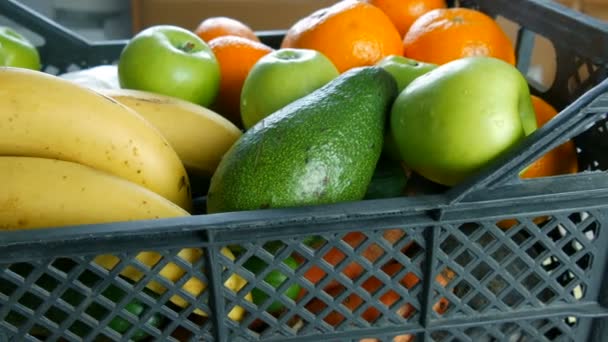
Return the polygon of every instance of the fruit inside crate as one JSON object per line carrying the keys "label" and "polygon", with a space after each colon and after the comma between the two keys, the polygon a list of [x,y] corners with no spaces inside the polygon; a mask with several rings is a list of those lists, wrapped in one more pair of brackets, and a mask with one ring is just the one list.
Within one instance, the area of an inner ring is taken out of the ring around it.
{"label": "fruit inside crate", "polygon": [[[517,30],[519,70],[526,70],[534,63],[535,31],[553,43],[558,60],[553,84],[548,88],[529,79],[535,93],[565,112],[467,183],[451,188],[435,184],[415,174],[406,183],[411,196],[373,191],[370,198],[394,197],[321,206],[301,207],[91,226],[84,235],[82,226],[7,234],[0,244],[0,304],[0,326],[9,337],[78,340],[130,338],[134,340],[273,340],[329,338],[354,340],[379,339],[388,341],[533,340],[590,340],[602,334],[601,317],[608,315],[601,287],[606,258],[604,225],[608,184],[603,173],[590,171],[607,169],[603,147],[606,105],[606,84],[597,86],[606,77],[608,54],[603,46],[587,42],[606,42],[608,30],[596,22],[580,19],[567,11],[535,1],[461,1],[513,24],[520,21],[526,29]],[[115,61],[125,43],[89,45],[52,26],[44,51],[47,71],[65,71],[68,66],[88,67]],[[578,149],[579,174],[520,181],[519,170],[568,139],[573,139]],[[385,190],[387,185],[403,187],[402,174],[389,167],[378,175],[378,189]],[[259,34],[262,41],[277,48],[283,33]],[[74,51],[74,59],[65,60],[65,51],[51,50],[53,40]],[[50,29],[41,21],[32,21],[32,27]],[[550,20],[570,24],[564,31]],[[199,213],[205,209],[204,199],[199,204]],[[590,40],[579,41],[581,34]]]}

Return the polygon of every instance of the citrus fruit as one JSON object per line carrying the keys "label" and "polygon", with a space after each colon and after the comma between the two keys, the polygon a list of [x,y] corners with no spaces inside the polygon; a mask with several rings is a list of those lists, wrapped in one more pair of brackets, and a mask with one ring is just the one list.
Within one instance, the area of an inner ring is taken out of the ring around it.
{"label": "citrus fruit", "polygon": [[240,112],[240,97],[243,84],[250,70],[257,61],[265,55],[273,51],[272,48],[262,43],[253,41],[242,37],[234,36],[221,36],[213,39],[209,41],[209,45],[219,63],[221,77],[218,97],[213,106],[214,110],[231,121],[239,127],[242,127]]}
{"label": "citrus fruit", "polygon": [[378,7],[356,0],[343,0],[331,6],[318,10],[296,22],[286,33],[281,45],[282,48],[306,48],[319,51],[328,57],[341,73],[354,67],[373,65],[384,57],[390,55],[401,55],[403,51],[401,37],[397,29],[386,14]]}
{"label": "citrus fruit", "polygon": [[[523,172],[520,175],[521,178],[528,178],[545,177],[578,172],[578,162],[576,148],[573,141],[568,141],[563,144],[558,146],[535,161]],[[531,94],[531,96],[539,129],[554,117],[558,113],[557,110],[541,98]],[[518,222],[514,219],[506,219],[497,222],[497,226],[503,229],[508,229],[514,226]],[[538,225],[548,220],[547,216],[534,217],[533,222]]]}
{"label": "citrus fruit", "polygon": [[439,64],[444,64],[459,58],[475,56],[486,56],[499,58],[515,66],[515,53],[513,45],[506,33],[493,18],[479,11],[466,8],[447,8],[431,10],[416,19],[403,39],[404,51],[404,56],[413,59],[423,62]]}
{"label": "citrus fruit", "polygon": [[446,6],[445,0],[367,0],[365,1],[379,8],[386,13],[400,33],[401,37],[405,35],[415,20],[422,15],[434,9],[445,8]]}
{"label": "citrus fruit", "polygon": [[[380,302],[389,310],[404,318],[411,318],[416,312],[416,308],[411,304],[407,302],[397,306],[398,302],[403,299],[401,295],[394,290],[397,283],[398,285],[411,291],[415,286],[422,286],[420,278],[414,272],[407,272],[401,279],[389,285],[373,275],[367,278],[361,283],[360,287],[374,297],[374,303],[366,302],[366,300],[357,294],[346,289],[345,285],[339,284],[332,287],[327,287],[323,290],[333,298],[342,297],[345,291],[350,292],[341,303],[353,313],[357,313],[360,317],[369,322],[372,323],[380,318],[384,315],[377,307],[376,302]],[[386,275],[394,279],[397,278],[404,266],[395,261],[390,261],[380,268]],[[454,272],[448,269],[445,269],[435,277],[435,282],[446,288],[455,276]],[[307,303],[306,307],[312,314],[318,314],[324,310],[328,305],[322,300],[315,298]],[[337,326],[347,318],[341,313],[333,310],[323,318],[325,322],[333,326]],[[446,312],[450,304],[448,298],[442,297],[437,300],[433,306],[434,311],[440,315]],[[361,306],[366,304],[367,308],[361,311]]]}
{"label": "citrus fruit", "polygon": [[[576,148],[573,141],[568,141],[550,151],[534,162],[530,166],[521,176],[523,178],[529,178],[550,176],[563,174],[574,173],[578,172],[578,162]],[[536,114],[538,127],[540,127],[552,119],[557,113],[556,109],[539,97],[532,95],[532,101]]]}
{"label": "citrus fruit", "polygon": [[236,19],[228,17],[220,17],[216,16],[207,18],[202,21],[193,32],[206,42],[208,42],[215,38],[222,36],[227,36],[229,35],[242,37],[259,42],[259,39],[251,28],[244,23]]}

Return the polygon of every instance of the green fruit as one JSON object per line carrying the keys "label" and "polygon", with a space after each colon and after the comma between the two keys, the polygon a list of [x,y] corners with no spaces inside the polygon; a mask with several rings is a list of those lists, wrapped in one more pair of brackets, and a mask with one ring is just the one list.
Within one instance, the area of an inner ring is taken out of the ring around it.
{"label": "green fruit", "polygon": [[272,52],[262,57],[251,69],[243,84],[240,107],[243,126],[248,129],[267,116],[275,111],[321,87],[338,76],[339,72],[331,61],[324,55],[316,50],[284,48]]}
{"label": "green fruit", "polygon": [[39,53],[36,47],[25,37],[12,29],[8,27],[0,26],[0,66],[17,67],[37,70],[41,70],[41,63]]}
{"label": "green fruit", "polygon": [[418,61],[398,55],[392,55],[384,57],[376,65],[383,68],[393,76],[397,82],[398,92],[400,93],[415,79],[436,68],[437,64],[426,63]]}
{"label": "green fruit", "polygon": [[[269,265],[256,256],[251,256],[243,265],[246,269],[257,275],[264,271]],[[274,269],[268,273],[264,279],[264,281],[276,289],[284,282],[287,280],[287,276],[282,273],[278,270]],[[268,296],[262,289],[254,288],[251,292],[254,304],[261,305],[265,302]],[[295,283],[285,290],[284,295],[295,301],[300,293],[301,288],[299,284]],[[266,311],[270,313],[275,313],[282,309],[284,306],[281,302],[275,301],[267,307]],[[292,257],[288,257],[282,261],[282,262],[293,270],[297,269],[298,265],[297,261]]]}
{"label": "green fruit", "polygon": [[[398,93],[400,93],[415,79],[436,68],[436,64],[425,63],[401,56],[397,55],[391,55],[385,57],[378,62],[377,66],[381,67],[391,74],[397,82],[398,89]],[[384,154],[389,158],[395,161],[400,161],[400,155],[390,129],[388,129],[386,133],[384,145]]]}
{"label": "green fruit", "polygon": [[296,101],[269,116],[244,133],[224,156],[212,178],[207,199],[207,213],[322,204],[356,200],[361,200],[365,194],[381,152],[384,134],[385,118],[396,95],[396,83],[389,73],[378,67],[361,67],[347,71],[323,87]]}
{"label": "green fruit", "polygon": [[516,144],[536,129],[536,119],[526,79],[514,66],[495,58],[487,57],[469,57],[447,63],[414,80],[395,100],[391,114],[391,130],[403,161],[408,168],[437,183],[449,186],[457,184],[476,172]]}
{"label": "green fruit", "polygon": [[401,161],[401,156],[394,138],[392,134],[392,131],[389,126],[386,130],[385,134],[383,150],[383,155],[388,159],[397,162]]}
{"label": "green fruit", "polygon": [[127,43],[120,56],[118,66],[118,76],[121,88],[142,90],[180,98],[207,107],[214,101],[219,91],[220,77],[220,71],[219,64],[210,47],[200,38],[188,30],[173,25],[155,25],[140,32]]}
{"label": "green fruit", "polygon": [[398,162],[393,162],[395,161],[381,159],[378,163],[364,199],[370,199],[391,198],[403,196],[408,179],[404,171]]}

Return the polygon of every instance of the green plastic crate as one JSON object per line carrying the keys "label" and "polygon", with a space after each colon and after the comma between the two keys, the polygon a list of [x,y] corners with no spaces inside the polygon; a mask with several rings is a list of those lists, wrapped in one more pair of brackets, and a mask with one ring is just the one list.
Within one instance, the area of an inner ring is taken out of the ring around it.
{"label": "green plastic crate", "polygon": [[[608,126],[606,120],[608,109],[608,28],[606,24],[544,0],[475,0],[458,2],[460,6],[474,7],[518,24],[518,67],[527,75],[537,33],[552,41],[557,55],[557,77],[546,92],[531,80],[533,91],[561,110],[561,114],[502,158],[465,183],[438,194],[307,207],[192,216],[184,218],[0,233],[0,341],[125,341],[139,335],[151,341],[360,341],[367,338],[390,341],[457,341],[608,341],[608,289],[603,285],[606,275],[608,214]],[[46,39],[40,51],[46,71],[53,72],[116,62],[125,41],[90,43],[11,0],[0,1],[0,12]],[[516,175],[527,164],[569,139],[576,140],[582,172],[574,175],[521,180]],[[187,272],[176,284],[164,280],[157,273],[171,261]],[[277,292],[262,280],[270,269],[278,269],[288,277]],[[252,275],[242,265],[255,255],[270,266],[265,274]],[[196,298],[181,287],[192,276],[210,286]],[[92,261],[100,254],[113,254],[122,261],[110,272]],[[162,260],[151,268],[133,258],[141,251],[157,251]],[[204,255],[193,264],[176,256],[186,247],[200,248]],[[222,285],[235,272],[249,282],[238,293]],[[267,301],[258,307],[244,298],[255,287],[268,293]],[[295,282],[308,292],[294,302],[280,293]],[[145,276],[133,284],[118,275],[128,266],[137,267]],[[328,275],[315,285],[302,276],[314,265]],[[336,247],[346,259],[334,266],[324,261],[324,255]],[[263,42],[278,48],[282,32],[259,33]],[[341,272],[353,262],[366,271],[353,281]],[[239,244],[244,252],[233,260],[220,253],[222,247]],[[168,291],[159,296],[143,289],[151,279],[163,284]],[[304,262],[294,271],[280,261],[295,254]],[[365,239],[353,247],[341,240],[345,235],[357,232]],[[244,308],[245,314],[241,321],[228,320],[227,314],[237,306]],[[514,217],[518,224],[506,231],[497,227],[496,222]],[[334,279],[342,285],[341,293],[328,293],[323,287]],[[136,316],[124,307],[135,299],[145,309]],[[361,299],[362,305],[351,311],[341,303],[346,299]],[[379,299],[390,292],[399,299],[388,308]],[[367,260],[360,253],[373,246],[378,252],[377,259]],[[273,314],[266,311],[275,300],[287,309]],[[373,278],[380,286],[370,293],[361,287]],[[170,301],[174,294],[188,300],[183,309]],[[321,236],[322,246],[309,247],[309,236]],[[360,316],[375,309],[376,320],[369,322]],[[271,254],[263,246],[268,242],[277,242]],[[409,275],[419,280],[405,284],[399,281]],[[149,324],[150,318],[164,318],[161,325]],[[335,326],[324,321],[338,317],[343,321]],[[391,261],[396,273],[381,270]],[[206,318],[193,313],[196,308],[209,314]],[[107,293],[111,290],[121,293],[118,299]],[[547,217],[542,223],[534,223],[536,217]],[[318,311],[309,306],[315,301]]]}

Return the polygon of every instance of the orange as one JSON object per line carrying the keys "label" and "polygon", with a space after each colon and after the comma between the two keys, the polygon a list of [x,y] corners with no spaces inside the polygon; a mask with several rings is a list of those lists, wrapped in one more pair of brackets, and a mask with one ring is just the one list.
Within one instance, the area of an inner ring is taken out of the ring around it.
{"label": "orange", "polygon": [[[373,262],[379,258],[385,253],[383,249],[376,244],[371,244],[366,249],[361,251],[361,256],[371,262]],[[337,265],[348,256],[338,248],[331,248],[323,257],[324,260],[333,266]],[[367,236],[361,232],[349,232],[341,239],[354,248],[355,248],[367,240]],[[349,278],[354,280],[364,272],[363,266],[354,261],[346,265],[341,272]],[[317,265],[313,265],[304,273],[304,277],[315,284],[325,277],[326,272]],[[400,229],[389,229],[384,231],[383,238],[390,243],[395,243],[406,234]],[[326,286],[331,287],[337,284],[337,280],[333,280]]]}
{"label": "orange", "polygon": [[202,21],[194,31],[200,38],[207,42],[208,42],[215,38],[222,36],[227,36],[229,35],[242,37],[259,42],[259,38],[255,34],[251,28],[242,22],[233,18],[225,17],[211,17]]}
{"label": "orange", "polygon": [[487,56],[499,58],[515,66],[515,51],[512,43],[504,31],[494,19],[480,11],[464,8],[434,9],[419,17],[412,25],[403,40],[405,57],[428,63],[443,64],[461,58],[472,56]]}
{"label": "orange", "polygon": [[[563,174],[574,173],[578,172],[578,162],[576,148],[573,141],[568,141],[550,151],[537,160],[522,174],[522,178],[529,178],[550,176]],[[532,101],[536,115],[538,128],[542,126],[552,119],[557,113],[556,109],[539,97],[532,95]]]}
{"label": "orange", "polygon": [[385,56],[403,54],[403,48],[400,34],[388,16],[378,7],[356,0],[342,0],[331,6],[318,10],[296,22],[286,33],[281,46],[283,48],[306,48],[316,50],[327,56],[334,64],[341,73],[355,67],[373,65]]}
{"label": "orange", "polygon": [[[576,148],[573,141],[568,141],[563,144],[558,146],[541,157],[531,164],[519,177],[526,178],[545,177],[578,172],[578,162]],[[558,113],[556,109],[539,97],[531,95],[537,121],[537,126],[541,127],[549,121]],[[514,219],[506,219],[497,222],[497,226],[503,229],[509,229],[517,223]],[[540,224],[549,219],[544,215],[533,219],[533,223]]]}
{"label": "orange", "polygon": [[219,62],[221,75],[219,93],[215,103],[212,107],[217,112],[228,119],[239,127],[242,127],[240,112],[240,95],[243,84],[250,70],[257,61],[265,55],[273,51],[272,48],[262,43],[253,41],[242,37],[232,36],[223,36],[210,40],[209,45]]}
{"label": "orange", "polygon": [[400,33],[401,37],[404,37],[410,27],[417,18],[426,13],[434,9],[445,8],[446,4],[444,0],[364,0],[367,2],[381,9],[386,13]]}

